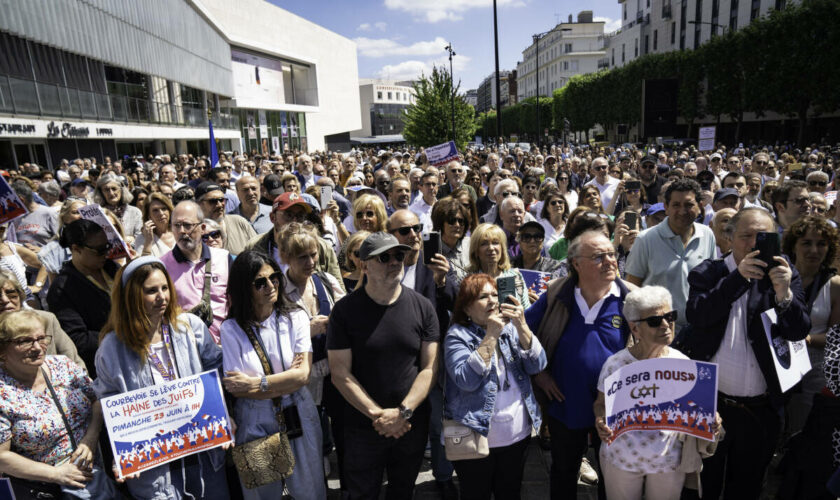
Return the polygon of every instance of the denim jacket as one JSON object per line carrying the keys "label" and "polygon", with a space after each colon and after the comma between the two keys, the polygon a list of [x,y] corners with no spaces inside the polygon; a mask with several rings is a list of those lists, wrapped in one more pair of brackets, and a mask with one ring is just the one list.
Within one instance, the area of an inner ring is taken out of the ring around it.
{"label": "denim jacket", "polygon": [[[485,334],[485,330],[474,323],[467,327],[457,324],[451,326],[444,341],[445,383],[445,396],[444,417],[453,419],[485,436],[488,434],[490,421],[494,413],[497,392],[499,388],[499,378],[494,362],[488,366],[476,351]],[[534,428],[538,432],[541,425],[541,414],[532,390],[530,376],[538,373],[546,367],[547,359],[544,351],[536,336],[532,336],[531,348],[525,352],[519,344],[518,335],[514,325],[508,322],[504,327],[500,336],[499,346],[504,357],[509,377],[517,384]]]}
{"label": "denim jacket", "polygon": [[[97,378],[94,382],[94,389],[99,399],[149,386],[155,385],[149,361],[141,366],[139,356],[119,340],[114,332],[110,332],[104,337],[96,354],[95,362],[97,370]],[[175,352],[176,368],[180,377],[197,374],[207,370],[217,369],[222,366],[222,350],[213,340],[208,329],[200,319],[192,314],[183,313],[178,318],[182,325],[177,330],[173,329],[172,344]],[[133,498],[161,500],[178,500],[184,497],[183,493],[176,490],[172,484],[170,474],[170,466],[164,465],[142,472],[138,478],[126,480],[128,488]],[[215,470],[202,470],[202,475],[218,474],[224,465],[225,453],[220,447],[206,452]]]}

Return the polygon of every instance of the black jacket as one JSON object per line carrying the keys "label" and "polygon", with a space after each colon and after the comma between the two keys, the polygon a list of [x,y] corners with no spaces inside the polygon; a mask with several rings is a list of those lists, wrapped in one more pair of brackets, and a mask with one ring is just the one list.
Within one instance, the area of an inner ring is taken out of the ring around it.
{"label": "black jacket", "polygon": [[792,341],[804,339],[810,329],[810,319],[806,309],[800,276],[793,265],[790,288],[794,298],[785,310],[776,307],[775,294],[770,279],[766,277],[760,280],[747,280],[736,270],[730,273],[723,259],[707,259],[689,273],[688,280],[690,288],[686,309],[686,319],[690,325],[678,348],[694,360],[708,361],[716,354],[723,340],[732,304],[745,293],[750,293],[747,308],[747,335],[759,366],[765,378],[774,406],[778,407],[784,402],[760,314],[774,307],[778,318],[771,334]]}
{"label": "black jacket", "polygon": [[[62,328],[73,341],[81,358],[85,363],[92,379],[96,378],[94,358],[98,347],[99,335],[108,318],[111,306],[110,294],[95,285],[73,265],[72,260],[66,262],[50,287],[47,297],[48,309],[57,317]],[[105,273],[113,277],[118,269],[117,264],[107,259],[104,269]]]}

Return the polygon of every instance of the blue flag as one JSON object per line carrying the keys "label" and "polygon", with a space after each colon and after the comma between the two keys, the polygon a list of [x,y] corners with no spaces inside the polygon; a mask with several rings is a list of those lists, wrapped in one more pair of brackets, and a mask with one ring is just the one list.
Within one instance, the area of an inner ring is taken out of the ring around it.
{"label": "blue flag", "polygon": [[210,168],[214,168],[219,161],[219,156],[215,139],[214,135],[213,128],[212,120],[208,120],[209,124],[209,130],[210,152]]}

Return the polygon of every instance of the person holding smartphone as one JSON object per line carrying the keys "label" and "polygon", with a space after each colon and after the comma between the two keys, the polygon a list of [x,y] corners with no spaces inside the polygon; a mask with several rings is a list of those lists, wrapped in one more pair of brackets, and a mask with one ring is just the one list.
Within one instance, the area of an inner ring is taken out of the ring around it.
{"label": "person holding smartphone", "polygon": [[616,189],[616,194],[607,208],[606,212],[617,216],[623,212],[632,211],[638,214],[642,214],[650,206],[647,202],[645,191],[640,180],[634,179],[627,179],[620,182]]}

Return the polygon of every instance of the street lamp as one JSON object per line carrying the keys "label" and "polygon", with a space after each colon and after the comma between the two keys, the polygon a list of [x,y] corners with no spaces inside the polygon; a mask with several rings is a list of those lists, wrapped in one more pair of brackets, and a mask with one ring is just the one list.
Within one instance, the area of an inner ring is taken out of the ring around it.
{"label": "street lamp", "polygon": [[452,48],[451,41],[445,48],[449,53],[450,71],[450,75],[452,90],[451,100],[452,118],[452,140],[456,142],[455,111],[455,88],[454,81],[453,64],[452,59],[456,54]]}
{"label": "street lamp", "polygon": [[[537,145],[539,149],[542,146],[541,141],[542,137],[541,126],[541,122],[540,103],[539,99],[541,95],[539,84],[539,68],[540,64],[539,55],[539,42],[543,37],[556,30],[554,29],[544,32],[532,35],[533,42],[536,46],[536,82],[537,126]],[[561,28],[559,31],[565,32],[572,31],[571,28]]]}
{"label": "street lamp", "polygon": [[[708,21],[700,21],[692,20],[687,22],[688,24],[701,25],[709,25],[715,28],[721,28],[721,35],[725,35],[727,26],[721,24]],[[716,35],[716,29],[711,35]]]}
{"label": "street lamp", "polygon": [[494,39],[495,63],[495,77],[496,99],[496,132],[497,140],[500,144],[503,135],[502,131],[501,110],[500,85],[499,64],[498,35],[497,11],[496,4],[496,0],[493,0]]}

